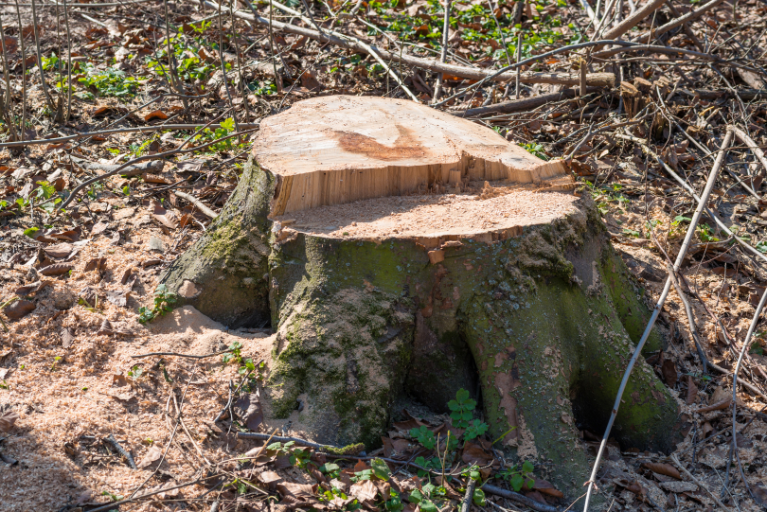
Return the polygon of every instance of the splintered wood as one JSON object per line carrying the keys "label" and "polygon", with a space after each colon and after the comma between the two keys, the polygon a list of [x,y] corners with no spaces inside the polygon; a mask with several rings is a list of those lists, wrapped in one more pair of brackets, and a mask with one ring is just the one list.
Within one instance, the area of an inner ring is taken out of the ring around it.
{"label": "splintered wood", "polygon": [[326,96],[299,102],[290,109],[262,121],[260,134],[254,145],[253,156],[263,170],[275,176],[278,184],[270,212],[275,216],[367,199],[423,193],[462,192],[470,182],[503,181],[509,184],[527,184],[540,187],[548,180],[563,178],[570,180],[562,161],[545,162],[487,128],[458,117],[408,101],[374,97]]}

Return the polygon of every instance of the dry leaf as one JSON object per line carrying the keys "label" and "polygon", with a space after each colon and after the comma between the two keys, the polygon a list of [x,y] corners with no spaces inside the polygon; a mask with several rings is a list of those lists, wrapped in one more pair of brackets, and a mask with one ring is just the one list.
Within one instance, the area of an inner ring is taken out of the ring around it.
{"label": "dry leaf", "polygon": [[152,112],[149,113],[144,116],[145,123],[156,119],[159,120],[164,120],[168,119],[169,116],[160,110],[156,110]]}
{"label": "dry leaf", "polygon": [[476,464],[480,466],[486,466],[494,461],[495,457],[490,453],[485,450],[479,445],[473,442],[467,442],[463,450],[462,457],[462,461],[469,464]]}
{"label": "dry leaf", "polygon": [[19,417],[18,414],[11,410],[7,410],[0,413],[0,431],[5,432],[9,431],[13,426],[16,421]]}
{"label": "dry leaf", "polygon": [[64,327],[61,333],[62,345],[63,348],[69,348],[74,340],[74,336],[71,329],[67,327]]}
{"label": "dry leaf", "polygon": [[661,463],[653,463],[649,462],[642,465],[646,468],[655,473],[667,476],[674,478],[678,480],[682,480],[682,477],[677,469],[673,466],[669,464]]}
{"label": "dry leaf", "polygon": [[279,482],[276,489],[283,495],[289,495],[297,497],[314,497],[314,490],[312,485],[306,484],[301,484],[289,482]]}
{"label": "dry leaf", "polygon": [[538,491],[544,494],[558,498],[563,498],[564,494],[560,491],[555,488],[551,483],[543,479],[536,478],[533,487],[533,489]]}
{"label": "dry leaf", "polygon": [[21,286],[15,290],[14,294],[21,297],[26,296],[30,296],[35,294],[50,284],[50,281],[38,281],[27,285]]}
{"label": "dry leaf", "polygon": [[692,376],[689,375],[687,381],[688,387],[686,397],[686,405],[690,405],[694,403],[698,394],[698,389],[694,381]]}
{"label": "dry leaf", "polygon": [[111,303],[116,305],[120,307],[126,307],[127,303],[127,293],[122,290],[108,290],[106,293],[106,299]]}
{"label": "dry leaf", "polygon": [[361,504],[367,508],[372,507],[378,493],[378,490],[371,480],[364,480],[366,481],[359,482],[352,485],[349,491],[349,495],[356,497]]}
{"label": "dry leaf", "polygon": [[147,183],[162,184],[169,185],[173,182],[161,176],[156,175],[148,173],[142,173],[142,179]]}
{"label": "dry leaf", "polygon": [[62,263],[58,263],[50,265],[39,270],[39,273],[46,276],[54,276],[61,275],[65,274],[74,269],[74,265],[70,264]]}
{"label": "dry leaf", "polygon": [[242,396],[235,402],[234,407],[236,413],[243,421],[246,427],[253,431],[257,431],[263,420],[263,416],[262,407],[260,401],[260,394],[258,390],[256,392]]}
{"label": "dry leaf", "polygon": [[88,261],[84,269],[87,272],[95,270],[102,272],[106,270],[106,257],[97,257],[99,258],[94,258]]}
{"label": "dry leaf", "polygon": [[175,229],[178,225],[178,221],[174,213],[165,209],[158,201],[150,201],[150,208],[152,211],[152,217],[161,224],[171,229]]}
{"label": "dry leaf", "polygon": [[59,259],[67,258],[75,247],[68,243],[60,243],[43,248],[44,251],[49,257]]}
{"label": "dry leaf", "polygon": [[8,318],[12,320],[17,320],[22,318],[32,312],[36,307],[36,306],[33,302],[25,300],[18,300],[7,306],[2,310]]}
{"label": "dry leaf", "polygon": [[668,387],[673,388],[677,381],[677,373],[675,363],[671,360],[665,359],[662,364],[661,370],[664,380]]}

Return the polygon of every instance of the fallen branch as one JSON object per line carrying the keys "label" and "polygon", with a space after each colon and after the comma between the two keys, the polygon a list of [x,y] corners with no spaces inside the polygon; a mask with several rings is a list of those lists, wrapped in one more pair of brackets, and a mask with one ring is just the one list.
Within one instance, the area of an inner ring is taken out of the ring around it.
{"label": "fallen branch", "polygon": [[352,444],[341,448],[331,445],[325,445],[311,442],[300,438],[276,436],[268,434],[254,433],[250,433],[236,432],[237,438],[262,440],[266,441],[270,439],[274,441],[283,443],[292,442],[296,444],[308,447],[325,452],[331,455],[344,456],[351,456],[365,449],[364,444],[360,443]]}
{"label": "fallen branch", "polygon": [[693,10],[686,14],[670,21],[667,23],[647,33],[641,35],[634,39],[635,42],[648,43],[653,39],[678,27],[679,26],[696,19],[705,13],[723,3],[726,0],[712,0],[697,9]]}
{"label": "fallen branch", "polygon": [[[753,318],[746,335],[733,374],[733,389],[731,402],[732,410],[732,453],[736,453],[737,460],[739,464],[740,473],[745,486],[749,491],[754,500],[752,492],[748,483],[745,479],[738,456],[736,420],[736,401],[737,379],[741,364],[748,347],[750,346],[750,340],[759,322],[759,318],[762,311],[766,305],[766,299],[768,291],[765,291],[755,311]],[[726,482],[730,476],[726,471]]]}
{"label": "fallen branch", "polygon": [[[749,147],[750,150],[752,150],[761,162],[765,169],[768,170],[768,161],[765,155],[761,149],[757,145],[752,138],[748,136],[745,132],[738,128],[732,125],[731,129],[734,133],[736,137]],[[765,94],[764,90],[762,94]]]}
{"label": "fallen branch", "polygon": [[153,356],[174,356],[193,359],[202,359],[219,355],[226,353],[231,351],[233,349],[228,349],[220,351],[203,355],[194,355],[171,352],[155,352],[130,356],[131,358],[138,359],[145,358]]}
{"label": "fallen branch", "polygon": [[110,433],[108,437],[104,438],[104,441],[111,445],[117,452],[119,454],[126,459],[127,462],[130,467],[136,471],[137,467],[132,455],[126,450],[121,446],[114,436]]}
{"label": "fallen branch", "polygon": [[[588,483],[588,489],[584,508],[584,512],[589,512],[589,503],[602,456],[619,409],[622,401],[622,397],[632,370],[649,336],[665,302],[672,285],[673,278],[671,274],[667,279],[664,287],[652,313],[644,332],[639,341],[626,369],[619,388],[609,421],[602,439]],[[672,269],[674,273],[678,271],[685,257],[701,216],[720,170],[724,163],[727,150],[730,146],[733,139],[733,131],[727,130],[722,142],[718,156],[711,170],[703,192],[691,220],[686,234]]]}
{"label": "fallen branch", "polygon": [[200,200],[189,194],[182,192],[173,190],[173,194],[187,201],[193,205],[201,212],[210,218],[214,220],[219,215],[204,204]]}
{"label": "fallen branch", "polygon": [[461,512],[470,512],[471,507],[473,502],[474,491],[476,486],[476,481],[470,477],[466,490],[465,495],[462,501],[461,506]]}
{"label": "fallen branch", "polygon": [[[546,94],[518,100],[514,100],[484,107],[468,109],[464,111],[448,112],[463,117],[472,117],[490,114],[511,113],[528,111],[548,103],[557,102],[577,97],[579,93],[574,89],[566,89],[558,93]],[[597,92],[602,89],[595,87],[587,88],[587,93]]]}
{"label": "fallen branch", "polygon": [[[133,176],[140,175],[146,172],[154,173],[162,172],[165,162],[161,160],[154,160],[133,165],[123,169],[120,175],[129,176]],[[118,164],[104,164],[96,162],[92,162],[75,156],[71,156],[72,161],[76,163],[78,166],[88,170],[102,170],[106,172],[113,171],[122,166]]]}
{"label": "fallen branch", "polygon": [[[513,73],[503,73],[442,63],[437,60],[425,59],[395,52],[390,52],[368,44],[358,39],[351,40],[348,36],[340,37],[331,33],[322,34],[315,30],[272,20],[273,29],[299,35],[361,53],[370,53],[368,49],[372,49],[380,58],[435,72],[472,80],[487,80],[490,76],[493,81],[502,82],[513,81],[517,76]],[[521,76],[521,82],[534,84],[541,83],[568,85],[579,85],[579,73],[553,73],[523,72]],[[615,75],[611,73],[589,73],[587,77],[587,85],[601,87],[615,85]],[[269,26],[269,20],[243,11],[234,11],[234,16],[265,26]],[[212,9],[218,9],[218,4],[210,0],[189,0],[194,4],[199,5],[203,4]],[[535,61],[544,56],[538,56],[503,69],[509,70]],[[565,47],[556,53],[571,51],[584,46],[574,45],[570,47]],[[603,41],[602,44],[613,43]],[[586,46],[595,46],[591,43]]]}
{"label": "fallen branch", "polygon": [[89,512],[106,512],[112,510],[118,510],[120,505],[137,501],[144,498],[197,484],[206,479],[216,478],[215,477],[221,476],[218,474],[206,477],[200,477],[192,481],[184,483],[171,487],[165,487],[161,486],[160,489],[149,492],[139,496],[133,497],[109,503],[89,510]]}
{"label": "fallen branch", "polygon": [[[165,125],[156,125],[141,127],[131,127],[110,129],[92,132],[85,132],[61,137],[46,139],[37,139],[0,143],[0,149],[8,147],[17,147],[30,145],[49,144],[61,143],[73,140],[95,136],[106,135],[121,133],[144,132],[162,130],[196,130],[200,125],[184,124],[167,124]],[[258,124],[241,124],[242,129],[249,129],[258,127]]]}
{"label": "fallen branch", "polygon": [[663,4],[665,0],[649,0],[646,4],[641,7],[633,14],[617,25],[613,27],[604,34],[604,39],[617,39],[634,27],[640,23],[653,12],[659,8]]}
{"label": "fallen branch", "polygon": [[549,505],[541,503],[516,492],[506,490],[487,483],[482,486],[483,491],[510,499],[539,512],[559,512],[559,508]]}

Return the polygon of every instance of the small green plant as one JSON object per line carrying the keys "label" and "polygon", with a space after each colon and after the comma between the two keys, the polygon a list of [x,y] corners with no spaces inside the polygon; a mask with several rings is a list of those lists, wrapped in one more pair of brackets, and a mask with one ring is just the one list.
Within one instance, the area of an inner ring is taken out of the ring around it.
{"label": "small green plant", "polygon": [[152,309],[150,310],[142,306],[139,310],[139,322],[144,324],[159,316],[162,316],[173,309],[174,304],[177,302],[177,298],[175,294],[169,293],[165,284],[161,284],[156,289]]}
{"label": "small green plant", "polygon": [[134,365],[128,372],[128,377],[133,379],[134,380],[138,380],[143,374],[143,369],[137,365]]}
{"label": "small green plant", "polygon": [[676,216],[672,223],[671,222],[672,227],[677,227],[683,222],[690,222],[692,219],[688,217],[682,216]]}
{"label": "small green plant", "polygon": [[242,344],[238,341],[234,341],[228,348],[229,352],[228,352],[222,356],[222,361],[225,365],[231,362],[240,363],[242,360],[242,353],[241,355]]}
{"label": "small green plant", "polygon": [[410,430],[410,434],[412,438],[413,438],[428,450],[433,450],[436,445],[436,441],[435,434],[425,426],[423,424],[418,428],[414,428]]}
{"label": "small green plant", "polygon": [[532,462],[525,461],[520,469],[515,465],[498,473],[495,477],[508,480],[514,491],[519,492],[527,483],[529,487],[533,485],[535,481],[532,476],[534,469]]}
{"label": "small green plant", "polygon": [[85,64],[85,75],[77,80],[84,86],[97,91],[100,96],[110,96],[122,99],[128,99],[134,96],[138,89],[140,82],[137,78],[129,76],[123,71],[109,67],[105,69],[97,69],[91,64]]}
{"label": "small green plant", "polygon": [[721,240],[714,236],[709,225],[701,224],[696,227],[696,232],[698,236],[701,241],[706,243],[713,242],[717,242]]}
{"label": "small green plant", "polygon": [[56,369],[57,363],[58,363],[62,360],[61,356],[56,356],[55,355],[54,360],[50,368],[50,371],[56,371],[57,367]]}
{"label": "small green plant", "polygon": [[318,467],[319,471],[325,475],[330,479],[338,478],[340,474],[340,466],[337,464],[328,462]]}
{"label": "small green plant", "polygon": [[104,496],[108,496],[113,502],[120,501],[124,499],[124,496],[115,494],[106,490],[101,493]]}
{"label": "small green plant", "polygon": [[628,236],[632,237],[639,238],[641,233],[638,231],[626,228],[623,228],[623,233]]}
{"label": "small green plant", "polygon": [[764,254],[768,253],[768,247],[765,240],[761,240],[756,244],[755,248],[760,252]]}
{"label": "small green plant", "polygon": [[[195,141],[204,143],[213,141],[222,138],[235,132],[235,124],[234,119],[230,117],[220,123],[218,128],[211,130],[210,128],[206,128],[194,138]],[[233,146],[233,139],[226,139],[226,140],[219,142],[208,147],[206,151],[211,152],[232,150]]]}
{"label": "small green plant", "polygon": [[469,422],[472,418],[474,410],[476,406],[476,401],[470,398],[470,394],[467,390],[461,389],[457,391],[456,400],[452,400],[448,402],[448,406],[451,411],[452,425],[457,428],[467,429],[469,425]]}
{"label": "small green plant", "polygon": [[533,155],[543,160],[549,160],[549,156],[545,152],[544,148],[541,144],[533,143],[526,143],[524,144],[520,144],[520,146]]}
{"label": "small green plant", "polygon": [[8,390],[10,389],[6,381],[7,380],[3,380],[1,384],[0,382],[0,389]]}
{"label": "small green plant", "polygon": [[437,469],[441,467],[441,463],[439,457],[435,457],[428,459],[422,456],[418,456],[414,461],[417,465],[426,469],[424,470],[418,469],[418,476],[422,477],[427,477],[429,474],[428,470]]}
{"label": "small green plant", "polygon": [[469,425],[463,435],[465,441],[471,440],[479,437],[485,434],[489,428],[488,424],[477,419],[474,419]]}
{"label": "small green plant", "polygon": [[301,469],[307,469],[308,463],[309,465],[311,453],[306,449],[294,447],[296,443],[293,441],[289,441],[285,443],[277,442],[267,446],[268,451],[274,452],[278,455],[287,455],[291,464]]}
{"label": "small green plant", "polygon": [[421,490],[417,488],[411,492],[408,498],[409,502],[418,505],[420,511],[427,512],[437,512],[438,509],[435,503],[431,500],[432,494],[436,491],[437,487],[430,483],[423,485]]}

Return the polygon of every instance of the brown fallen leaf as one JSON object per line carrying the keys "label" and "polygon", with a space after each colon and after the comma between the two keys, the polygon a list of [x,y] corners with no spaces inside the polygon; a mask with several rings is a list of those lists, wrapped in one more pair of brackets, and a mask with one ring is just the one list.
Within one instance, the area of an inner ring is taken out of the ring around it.
{"label": "brown fallen leaf", "polygon": [[127,292],[123,290],[108,290],[106,293],[106,299],[111,303],[116,305],[120,307],[127,307]]}
{"label": "brown fallen leaf", "polygon": [[560,491],[555,488],[551,483],[546,480],[538,478],[535,478],[533,489],[547,495],[557,498],[563,498],[564,494]]}
{"label": "brown fallen leaf", "polygon": [[147,183],[161,184],[168,185],[172,184],[172,181],[160,176],[154,174],[146,173],[142,173],[142,179]]}
{"label": "brown fallen leaf", "polygon": [[673,466],[669,464],[661,463],[655,463],[649,462],[643,464],[643,468],[644,467],[655,473],[663,475],[674,478],[678,480],[682,480],[682,477],[677,469]]}
{"label": "brown fallen leaf", "polygon": [[106,264],[107,262],[106,257],[99,257],[89,260],[86,264],[84,270],[87,272],[95,270],[102,272],[106,270]]}
{"label": "brown fallen leaf", "polygon": [[160,110],[156,110],[154,111],[149,113],[144,116],[144,121],[147,122],[157,119],[158,120],[164,120],[168,119],[169,116],[162,111]]}
{"label": "brown fallen leaf", "polygon": [[261,482],[268,485],[272,483],[281,481],[282,477],[278,474],[276,472],[267,470],[259,474],[258,477]]}
{"label": "brown fallen leaf", "polygon": [[467,442],[464,447],[462,454],[462,461],[469,464],[476,464],[480,466],[486,466],[495,460],[493,454],[485,450],[479,445],[473,442]]}
{"label": "brown fallen leaf", "polygon": [[372,508],[378,492],[378,490],[371,480],[365,480],[365,481],[354,483],[349,490],[349,495],[356,497],[361,504],[366,508]]}
{"label": "brown fallen leaf", "polygon": [[67,258],[75,247],[68,243],[60,243],[43,248],[44,252],[51,258],[60,259]]}
{"label": "brown fallen leaf", "polygon": [[144,260],[141,264],[144,268],[155,265],[163,263],[164,261],[163,259],[155,258],[151,258],[153,259]]}
{"label": "brown fallen leaf", "polygon": [[39,273],[46,276],[56,276],[65,274],[74,269],[74,265],[65,263],[57,263],[45,267],[39,270]]}
{"label": "brown fallen leaf", "polygon": [[698,389],[694,381],[692,376],[688,375],[687,382],[688,387],[686,397],[686,405],[690,405],[694,403],[698,394]]}
{"label": "brown fallen leaf", "polygon": [[302,497],[314,497],[314,489],[312,485],[306,484],[301,484],[289,482],[279,482],[276,487],[279,492],[284,495],[289,495],[301,498]]}
{"label": "brown fallen leaf", "polygon": [[675,364],[672,360],[665,359],[662,364],[661,370],[664,380],[668,387],[673,388],[677,381],[677,372]]}
{"label": "brown fallen leaf", "polygon": [[152,217],[161,224],[171,229],[175,229],[178,225],[178,220],[173,212],[167,210],[157,201],[152,200],[149,205],[152,212]]}
{"label": "brown fallen leaf", "polygon": [[11,410],[7,410],[0,413],[0,432],[8,432],[13,426],[19,417],[17,413]]}
{"label": "brown fallen leaf", "polygon": [[74,336],[71,329],[68,327],[64,327],[61,333],[62,347],[65,348],[69,348],[72,344],[74,340]]}
{"label": "brown fallen leaf", "polygon": [[38,292],[43,289],[50,284],[50,281],[38,281],[33,283],[19,287],[14,292],[14,294],[21,297],[34,295]]}
{"label": "brown fallen leaf", "polygon": [[157,465],[159,465],[163,457],[163,450],[156,446],[152,446],[147,452],[144,456],[142,456],[141,460],[137,466],[140,469],[155,469]]}
{"label": "brown fallen leaf", "polygon": [[260,394],[257,389],[254,393],[243,395],[235,402],[234,407],[235,412],[243,421],[246,427],[253,431],[257,431],[263,420],[263,413],[260,401]]}
{"label": "brown fallen leaf", "polygon": [[3,308],[3,311],[8,318],[12,320],[17,320],[22,318],[32,312],[36,307],[35,303],[25,300],[18,300]]}

